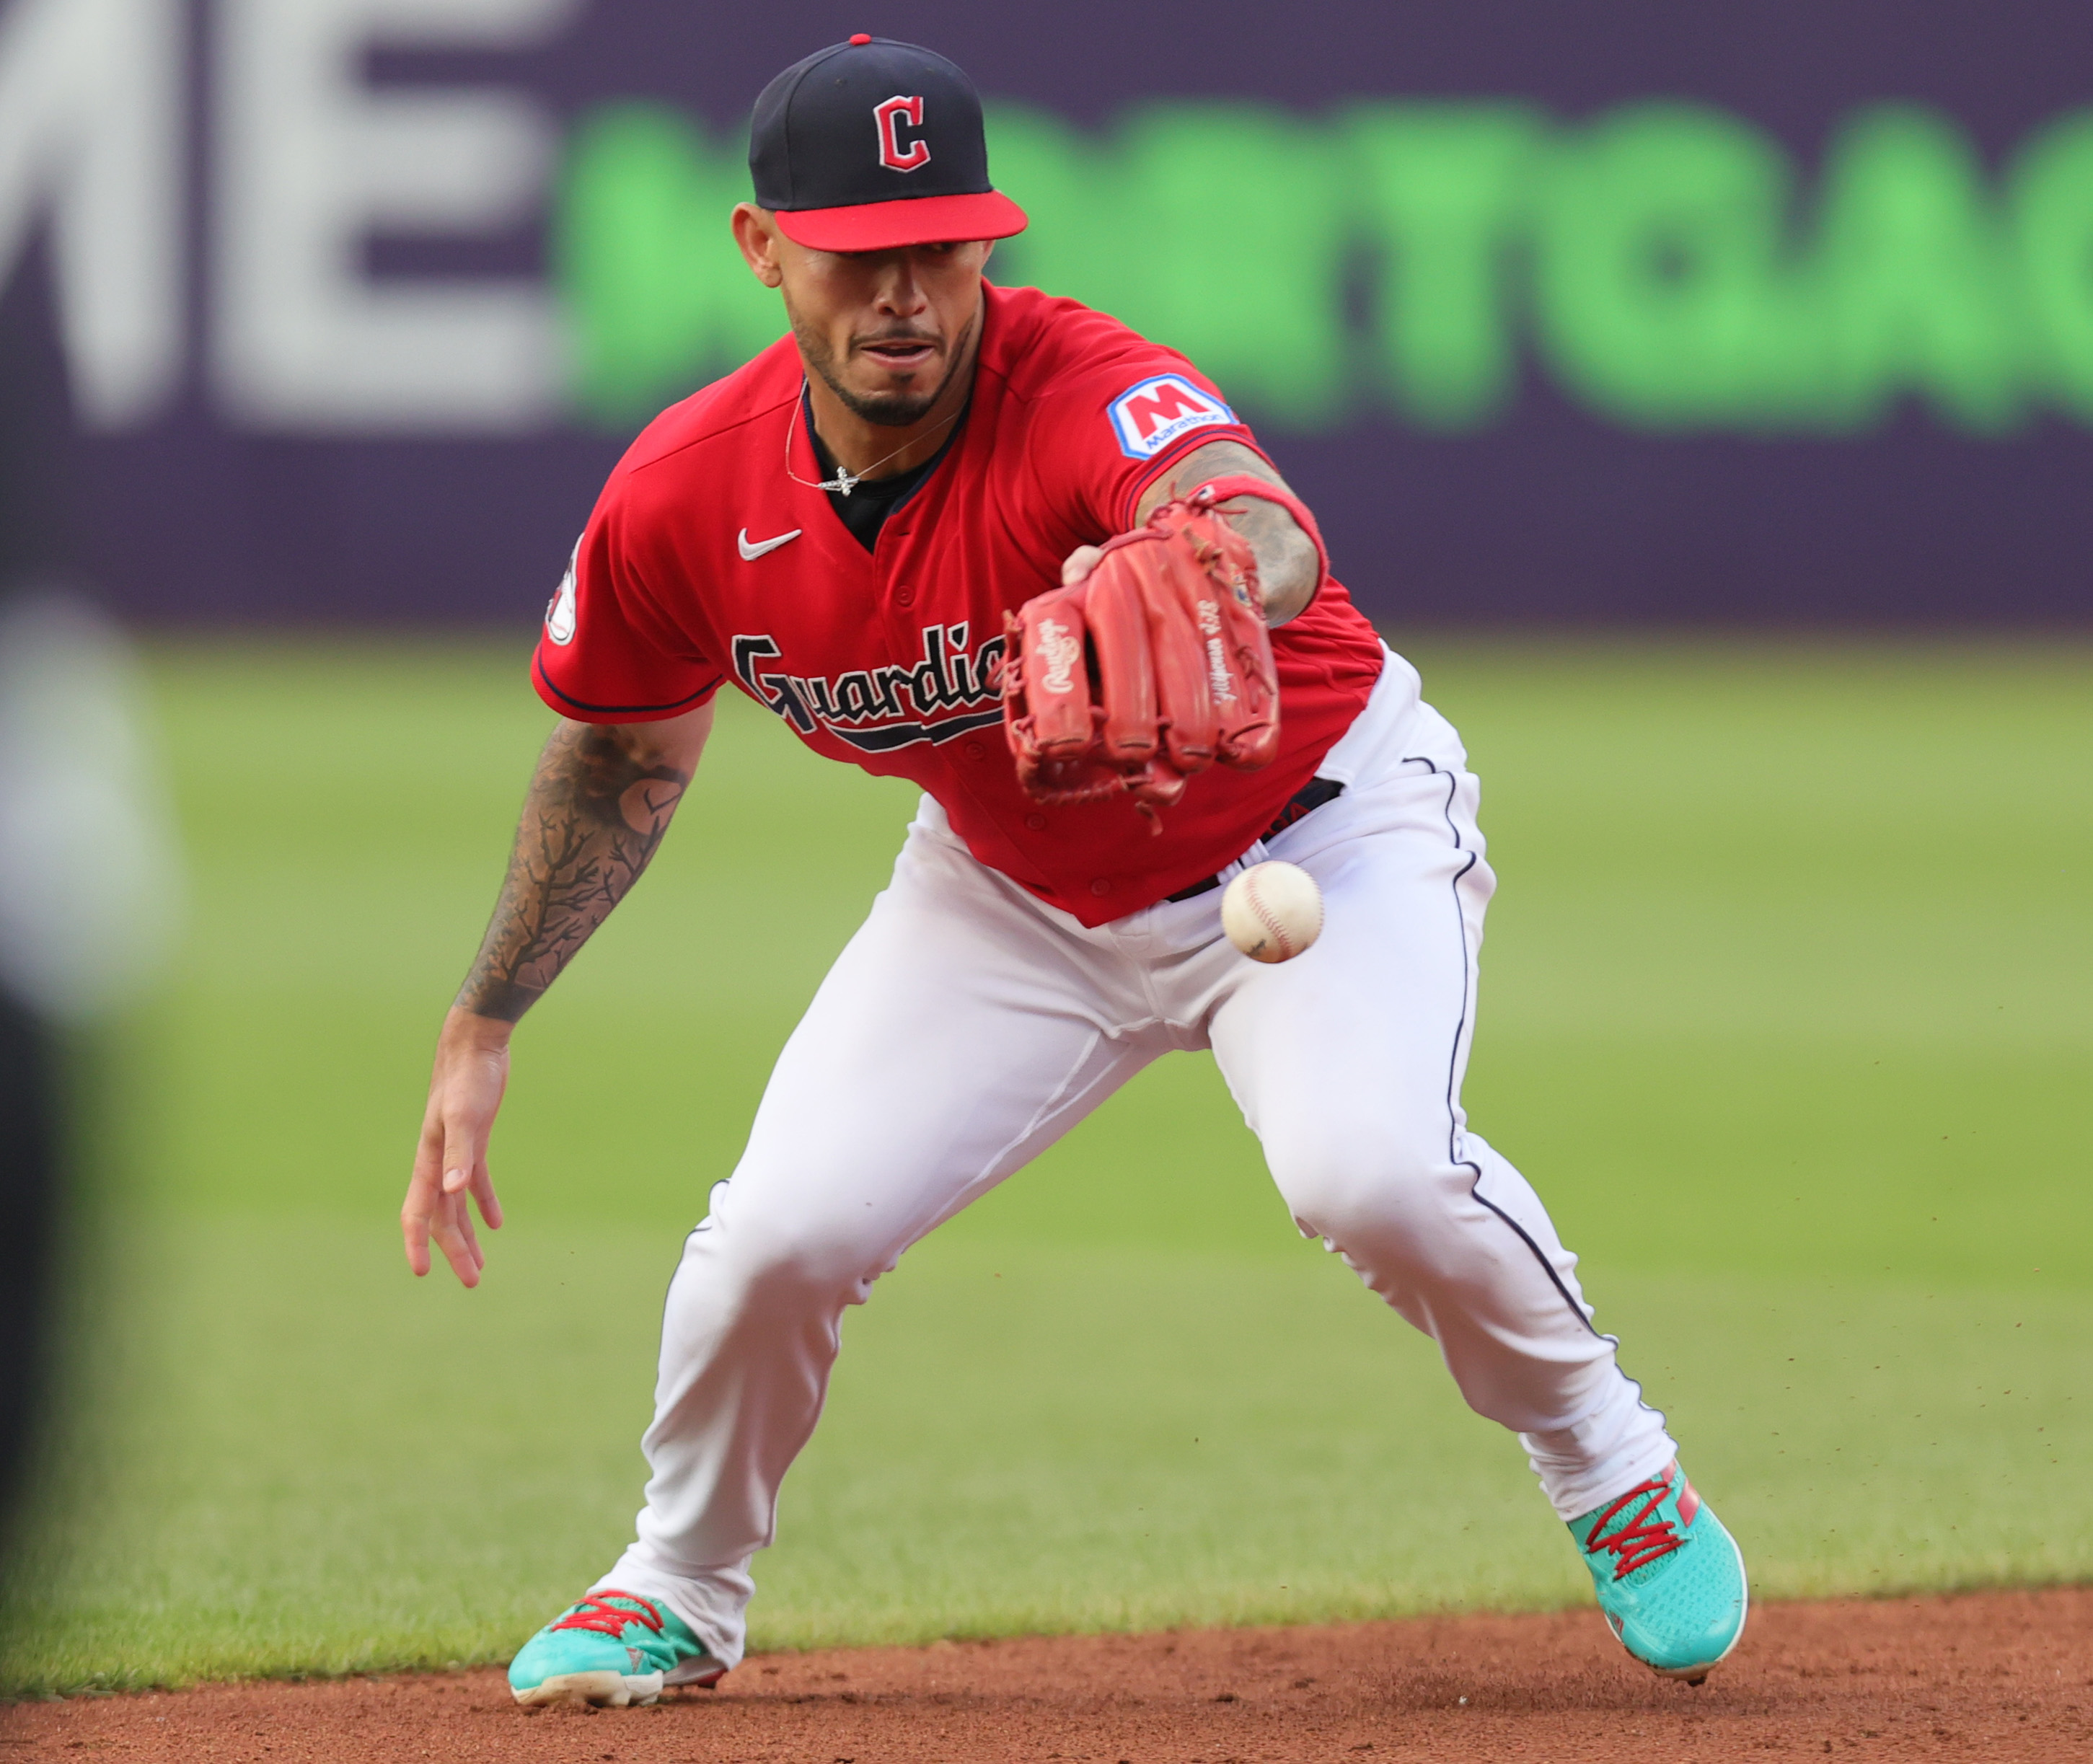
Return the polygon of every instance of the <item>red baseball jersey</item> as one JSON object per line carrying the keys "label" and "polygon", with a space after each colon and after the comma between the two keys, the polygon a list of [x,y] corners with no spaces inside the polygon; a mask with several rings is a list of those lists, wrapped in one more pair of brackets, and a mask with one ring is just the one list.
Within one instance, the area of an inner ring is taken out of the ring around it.
{"label": "red baseball jersey", "polygon": [[1339,584],[1326,578],[1308,609],[1272,634],[1280,691],[1282,748],[1276,761],[1257,773],[1210,769],[1161,817],[1160,834],[1124,799],[1048,810],[1020,788],[1001,727],[998,683],[1005,613],[1055,584],[1067,553],[1130,527],[1142,491],[1184,453],[1220,437],[1256,444],[1216,390],[1183,357],[1073,301],[990,286],[973,400],[960,432],[924,485],[889,516],[869,553],[814,483],[822,476],[800,412],[804,371],[791,337],[664,413],[639,437],[609,479],[549,610],[533,668],[540,695],[563,716],[599,723],[665,718],[699,706],[729,682],[776,714],[817,752],[916,782],[937,800],[975,857],[1091,926],[1142,908],[1233,861],[1268,826],[1364,705],[1382,663],[1379,638]]}

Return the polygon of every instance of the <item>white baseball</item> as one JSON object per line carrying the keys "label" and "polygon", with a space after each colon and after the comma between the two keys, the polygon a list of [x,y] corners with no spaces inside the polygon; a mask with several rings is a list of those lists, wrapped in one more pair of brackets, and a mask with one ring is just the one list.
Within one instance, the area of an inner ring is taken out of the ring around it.
{"label": "white baseball", "polygon": [[1323,900],[1319,886],[1309,873],[1290,863],[1272,860],[1246,868],[1227,885],[1220,905],[1223,929],[1237,948],[1251,959],[1266,963],[1285,962],[1303,952],[1315,942],[1323,927]]}

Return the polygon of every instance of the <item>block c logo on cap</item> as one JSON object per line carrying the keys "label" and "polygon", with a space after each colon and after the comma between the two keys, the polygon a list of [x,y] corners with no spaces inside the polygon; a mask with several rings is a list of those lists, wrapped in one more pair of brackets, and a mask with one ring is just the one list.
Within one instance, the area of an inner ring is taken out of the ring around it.
{"label": "block c logo on cap", "polygon": [[1143,380],[1118,397],[1109,407],[1108,414],[1122,453],[1136,460],[1150,460],[1185,433],[1203,427],[1233,424],[1237,420],[1231,408],[1181,375],[1163,375]]}
{"label": "block c logo on cap", "polygon": [[874,106],[873,113],[879,143],[879,156],[881,165],[899,172],[911,172],[928,163],[932,155],[928,143],[919,137],[904,148],[899,131],[904,120],[916,132],[923,128],[924,102],[921,96],[906,97],[897,94]]}

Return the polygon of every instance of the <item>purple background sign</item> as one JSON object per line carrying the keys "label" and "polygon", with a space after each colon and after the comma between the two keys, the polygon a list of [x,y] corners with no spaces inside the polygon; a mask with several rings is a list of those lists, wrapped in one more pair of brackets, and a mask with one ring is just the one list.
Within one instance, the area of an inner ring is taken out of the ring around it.
{"label": "purple background sign", "polygon": [[[35,90],[39,107],[0,126],[54,145],[0,197],[0,320],[12,336],[43,336],[45,361],[10,371],[17,417],[41,388],[74,412],[46,450],[72,488],[32,498],[88,579],[119,609],[154,621],[525,621],[540,610],[623,436],[574,415],[548,267],[547,213],[571,129],[607,102],[642,98],[673,106],[724,141],[773,72],[854,28],[928,43],[966,66],[984,92],[1102,132],[1147,101],[1246,101],[1310,120],[1363,100],[1520,100],[1567,131],[1639,100],[1716,106],[1783,148],[1806,195],[1842,125],[1866,106],[1902,102],[1948,119],[1998,189],[2028,138],[2093,98],[2093,15],[2070,0],[1924,9],[1883,0],[1789,0],[1722,9],[1618,3],[1393,7],[1379,0],[1148,8],[1072,0],[1046,8],[957,2],[726,8],[668,0],[432,0],[419,9],[342,0],[12,0],[0,12],[0,92]],[[1990,434],[1955,425],[1915,396],[1848,431],[1640,427],[1592,409],[1521,343],[1514,388],[1492,420],[1448,433],[1370,402],[1319,428],[1250,415],[1324,524],[1340,572],[1375,615],[1390,620],[2079,623],[2093,610],[2093,419],[2050,399]]]}

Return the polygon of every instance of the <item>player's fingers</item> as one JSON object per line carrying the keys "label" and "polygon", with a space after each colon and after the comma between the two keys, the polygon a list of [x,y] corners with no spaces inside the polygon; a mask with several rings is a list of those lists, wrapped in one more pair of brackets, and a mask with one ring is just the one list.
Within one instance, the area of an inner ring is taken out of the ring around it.
{"label": "player's fingers", "polygon": [[478,1285],[481,1265],[469,1234],[469,1221],[463,1230],[459,1225],[463,1210],[463,1197],[447,1194],[440,1198],[432,1223],[433,1235],[457,1280],[468,1289]]}
{"label": "player's fingers", "polygon": [[427,1274],[431,1265],[429,1240],[432,1216],[440,1199],[440,1147],[432,1143],[426,1125],[400,1215],[404,1246],[410,1269],[418,1277]]}
{"label": "player's fingers", "polygon": [[410,1180],[400,1216],[408,1265],[417,1276],[426,1276],[431,1265],[429,1241],[431,1218],[441,1191],[443,1130],[433,1099],[425,1116],[418,1142]]}
{"label": "player's fingers", "polygon": [[505,1217],[492,1181],[490,1168],[483,1159],[474,1170],[471,1186],[471,1192],[478,1204],[481,1217],[490,1229],[500,1229]]}
{"label": "player's fingers", "polygon": [[418,1175],[411,1183],[401,1211],[401,1220],[405,1256],[411,1272],[418,1277],[427,1276],[431,1265],[429,1249],[432,1185],[422,1181]]}
{"label": "player's fingers", "polygon": [[1105,554],[1099,547],[1087,544],[1079,547],[1065,559],[1062,566],[1061,579],[1064,586],[1072,587],[1080,584],[1096,567]]}
{"label": "player's fingers", "polygon": [[486,1257],[479,1241],[470,1203],[466,1194],[462,1193],[455,1197],[455,1226],[476,1272],[483,1270]]}
{"label": "player's fingers", "polygon": [[469,1198],[464,1192],[446,1197],[446,1220],[454,1242],[469,1260],[475,1274],[484,1266],[484,1258],[479,1249]]}

